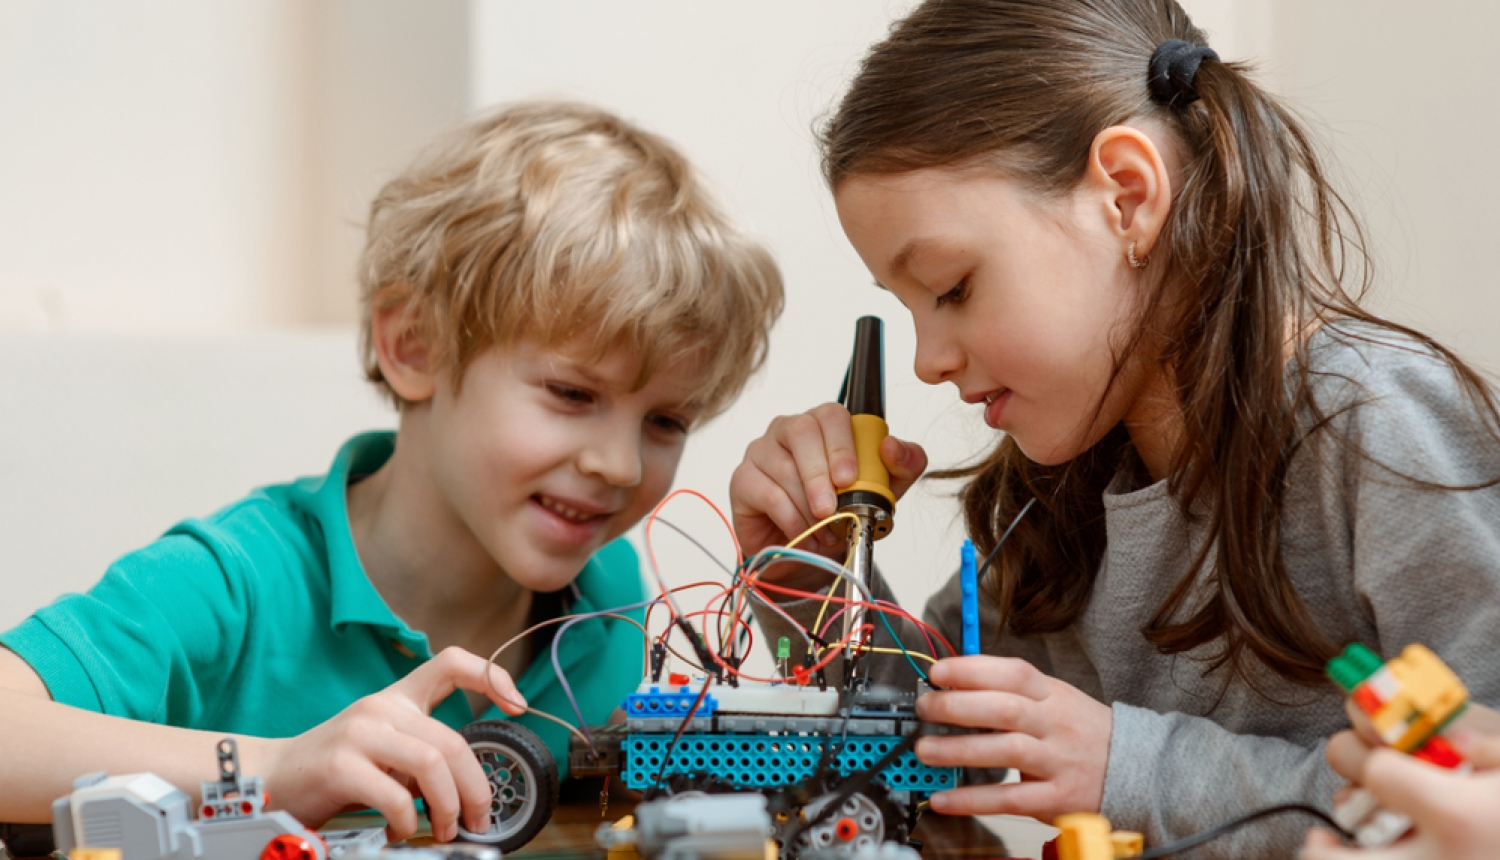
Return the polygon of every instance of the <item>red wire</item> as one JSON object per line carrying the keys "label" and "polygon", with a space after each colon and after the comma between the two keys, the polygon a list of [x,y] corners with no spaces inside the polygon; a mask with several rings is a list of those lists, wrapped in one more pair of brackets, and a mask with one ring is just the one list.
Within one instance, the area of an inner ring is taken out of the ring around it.
{"label": "red wire", "polygon": [[920,628],[927,630],[937,637],[952,655],[957,655],[956,651],[942,633],[900,607],[883,607],[863,601],[852,601],[846,598],[808,592],[757,580],[751,587],[757,590],[767,590],[780,594],[808,599],[825,600],[839,604],[852,604],[895,614],[912,622]]}
{"label": "red wire", "polygon": [[[651,530],[657,517],[664,506],[679,495],[688,494],[699,498],[711,508],[719,517],[728,531],[735,547],[735,559],[737,567],[743,563],[743,551],[729,519],[719,507],[703,493],[689,488],[680,488],[670,493],[658,503],[645,520],[643,531],[643,539],[654,571],[660,576],[660,568],[654,552],[654,546],[651,539]],[[659,581],[658,586],[665,595],[666,590]],[[668,607],[674,614],[669,601]]]}

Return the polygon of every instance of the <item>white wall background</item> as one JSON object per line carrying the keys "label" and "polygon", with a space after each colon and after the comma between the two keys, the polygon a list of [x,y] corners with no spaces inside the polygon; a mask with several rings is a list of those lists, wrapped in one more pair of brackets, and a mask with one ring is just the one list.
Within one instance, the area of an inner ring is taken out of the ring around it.
{"label": "white wall background", "polygon": [[[856,316],[873,312],[887,318],[890,420],[895,433],[926,443],[938,464],[956,464],[989,444],[986,429],[950,392],[922,387],[910,373],[913,341],[898,304],[875,288],[840,234],[818,177],[810,125],[832,106],[862,54],[911,0],[727,3],[656,0],[548,4],[503,0],[225,0],[215,3],[9,0],[0,5],[0,375],[11,417],[0,428],[0,627],[62,590],[86,587],[109,561],[184,517],[204,513],[257,485],[323,469],[343,435],[391,419],[359,382],[349,325],[354,315],[353,262],[367,200],[425,141],[468,111],[522,96],[555,95],[595,100],[677,141],[782,265],[790,292],[768,367],[737,407],[693,440],[678,480],[725,503],[727,480],[745,445],[777,413],[802,409],[835,395]],[[1498,123],[1486,35],[1500,25],[1500,6],[1440,0],[1414,8],[1394,0],[1197,0],[1185,3],[1225,57],[1256,59],[1265,83],[1307,108],[1342,161],[1355,201],[1369,216],[1382,262],[1381,307],[1438,335],[1487,368],[1500,367],[1493,276],[1499,177],[1483,168]],[[913,607],[948,574],[961,538],[947,486],[916,489],[878,555]],[[664,563],[674,581],[696,578],[711,569],[664,534]],[[722,550],[727,546],[711,518],[687,505],[668,514]]]}

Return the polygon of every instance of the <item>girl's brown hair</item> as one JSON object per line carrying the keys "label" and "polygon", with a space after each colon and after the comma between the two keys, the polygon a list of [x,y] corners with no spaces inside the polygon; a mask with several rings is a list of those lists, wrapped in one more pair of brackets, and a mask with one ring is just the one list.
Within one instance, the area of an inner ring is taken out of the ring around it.
{"label": "girl's brown hair", "polygon": [[[1330,421],[1311,397],[1305,335],[1332,320],[1362,320],[1402,332],[1449,360],[1470,397],[1494,417],[1495,406],[1483,382],[1457,358],[1425,336],[1372,316],[1357,304],[1369,285],[1368,257],[1359,224],[1325,177],[1307,132],[1290,111],[1252,82],[1241,64],[1205,60],[1192,83],[1201,100],[1169,106],[1152,101],[1146,84],[1152,51],[1169,38],[1204,46],[1205,38],[1174,0],[928,0],[873,48],[822,135],[824,175],[832,188],[855,175],[889,174],[942,166],[991,166],[1041,196],[1064,196],[1081,180],[1097,133],[1133,119],[1156,120],[1177,138],[1184,161],[1171,212],[1150,261],[1164,275],[1149,290],[1134,338],[1121,355],[1147,340],[1165,345],[1161,357],[1185,425],[1169,480],[1170,493],[1211,538],[1141,632],[1163,653],[1176,654],[1214,643],[1207,667],[1258,686],[1246,654],[1294,683],[1321,685],[1324,663],[1337,652],[1291,583],[1279,548],[1286,473],[1291,456],[1310,434]],[[968,529],[986,554],[1025,502],[1035,496],[1038,509],[1018,524],[985,584],[1012,633],[1029,637],[1073,624],[1088,603],[1105,546],[1103,492],[1120,471],[1136,461],[1125,429],[1117,427],[1088,451],[1064,465],[1044,466],[1030,461],[1008,437],[979,465],[939,475],[971,478],[961,493]],[[1287,378],[1288,337],[1294,342],[1296,374]],[[1205,580],[1207,600],[1194,584]]]}

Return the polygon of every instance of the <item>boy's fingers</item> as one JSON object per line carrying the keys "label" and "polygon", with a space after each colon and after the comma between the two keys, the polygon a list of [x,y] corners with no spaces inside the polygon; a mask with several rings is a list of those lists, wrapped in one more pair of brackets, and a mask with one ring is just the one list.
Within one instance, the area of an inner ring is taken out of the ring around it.
{"label": "boy's fingers", "polygon": [[345,796],[379,812],[385,820],[388,839],[393,843],[404,840],[415,833],[419,822],[411,792],[370,760],[366,758],[359,763],[363,766],[350,768],[345,774],[349,784]]}
{"label": "boy's fingers", "polygon": [[[459,689],[485,694],[506,713],[515,716],[525,712],[526,702],[507,672],[497,667],[491,669],[490,661],[457,647],[449,647],[399,681],[395,686],[425,714],[429,714],[435,706]],[[489,686],[492,679],[494,690]]]}
{"label": "boy's fingers", "polygon": [[[377,766],[404,774],[414,779],[425,802],[434,837],[439,841],[450,841],[456,834],[456,821],[460,810],[459,793],[449,761],[439,749],[421,739],[393,728],[383,736],[372,740],[371,758]],[[410,796],[406,803],[410,807]]]}
{"label": "boy's fingers", "polygon": [[959,689],[1007,691],[1039,700],[1046,697],[1049,691],[1048,678],[1023,659],[978,655],[946,658],[936,663],[928,673],[935,685]]}
{"label": "boy's fingers", "polygon": [[1371,749],[1352,731],[1346,730],[1337,733],[1330,739],[1326,751],[1326,757],[1331,767],[1341,776],[1354,783],[1360,782],[1365,762]]}

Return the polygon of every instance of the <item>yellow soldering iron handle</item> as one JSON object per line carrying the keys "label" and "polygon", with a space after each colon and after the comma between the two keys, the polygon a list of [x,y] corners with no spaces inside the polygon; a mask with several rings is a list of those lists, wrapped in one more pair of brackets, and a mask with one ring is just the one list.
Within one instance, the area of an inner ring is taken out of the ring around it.
{"label": "yellow soldering iron handle", "polygon": [[850,410],[858,469],[856,480],[847,487],[837,488],[839,510],[855,507],[874,508],[884,513],[874,521],[874,536],[877,540],[888,534],[892,527],[896,499],[891,489],[889,473],[880,455],[880,445],[888,434],[884,406],[883,351],[882,321],[877,317],[867,316],[857,321],[855,344],[840,400]]}

